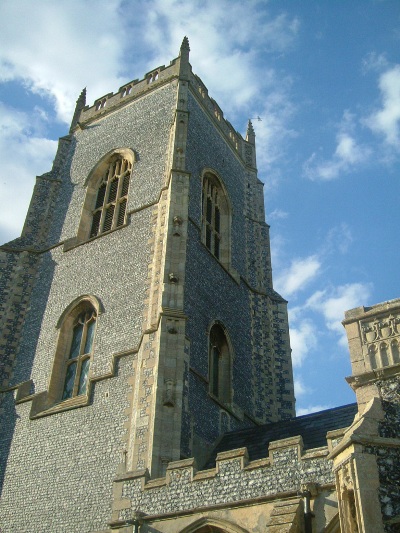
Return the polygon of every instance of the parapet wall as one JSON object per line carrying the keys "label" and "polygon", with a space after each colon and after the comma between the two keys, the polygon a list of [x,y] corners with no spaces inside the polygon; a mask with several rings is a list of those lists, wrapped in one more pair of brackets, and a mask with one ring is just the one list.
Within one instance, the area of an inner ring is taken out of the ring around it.
{"label": "parapet wall", "polygon": [[265,498],[293,497],[306,485],[311,484],[325,489],[334,487],[334,476],[332,470],[332,461],[327,459],[328,452],[333,443],[329,440],[327,446],[303,452],[302,438],[300,436],[271,442],[269,448],[269,456],[263,459],[249,462],[246,447],[218,454],[215,468],[202,471],[196,471],[194,459],[173,462],[168,465],[166,478],[150,480],[147,471],[131,472],[120,475],[114,482],[113,526],[131,519],[135,512],[139,511],[148,515],[155,516],[186,512],[218,506],[230,505]]}

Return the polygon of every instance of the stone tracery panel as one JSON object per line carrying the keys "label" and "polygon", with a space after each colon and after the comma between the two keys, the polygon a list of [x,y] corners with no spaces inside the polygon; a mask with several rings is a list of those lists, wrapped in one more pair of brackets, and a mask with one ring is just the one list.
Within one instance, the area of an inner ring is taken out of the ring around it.
{"label": "stone tracery panel", "polygon": [[389,366],[400,363],[399,345],[400,339],[400,312],[392,313],[361,321],[360,322],[361,339],[364,347],[364,352],[368,357],[371,369]]}

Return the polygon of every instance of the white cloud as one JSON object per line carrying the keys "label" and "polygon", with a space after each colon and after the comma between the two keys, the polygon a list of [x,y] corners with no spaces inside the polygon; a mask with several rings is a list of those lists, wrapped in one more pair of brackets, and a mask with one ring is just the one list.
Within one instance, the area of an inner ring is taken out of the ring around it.
{"label": "white cloud", "polygon": [[[229,0],[210,0],[186,2],[179,0],[152,0],[151,7],[152,17],[147,17],[143,34],[147,44],[153,49],[156,62],[162,63],[166,57],[173,57],[177,54],[183,35],[188,35],[191,49],[190,59],[195,71],[202,79],[209,90],[209,94],[219,102],[228,120],[234,120],[240,108],[241,113],[247,108],[249,117],[262,116],[263,122],[255,124],[260,165],[262,156],[274,157],[278,144],[278,136],[274,136],[274,143],[268,142],[277,132],[284,133],[291,105],[287,96],[288,79],[284,80],[270,67],[265,66],[265,55],[272,52],[283,52],[292,46],[298,32],[299,20],[283,14],[271,18],[262,1],[236,2]],[[164,35],[160,39],[159,30],[162,26]],[[268,88],[268,98],[262,90]],[[264,67],[260,71],[261,61]],[[264,142],[269,144],[264,148]]]}
{"label": "white cloud", "polygon": [[315,349],[317,345],[317,339],[318,335],[316,326],[310,319],[304,319],[294,325],[290,321],[290,341],[292,352],[292,362],[294,367],[300,367],[311,350]]}
{"label": "white cloud", "polygon": [[365,124],[374,132],[383,135],[386,143],[398,151],[400,150],[400,65],[396,65],[382,74],[379,80],[379,86],[381,94],[381,98],[382,102],[381,109],[374,112],[365,120]]}
{"label": "white cloud", "polygon": [[291,87],[291,82],[290,78],[280,79],[274,74],[274,79],[267,91],[268,95],[264,98],[257,108],[253,107],[252,116],[261,115],[262,121],[253,122],[257,138],[257,161],[260,172],[270,171],[267,174],[269,181],[269,185],[274,184],[273,177],[270,172],[271,165],[282,158],[288,147],[288,141],[292,138],[296,137],[297,133],[287,125],[297,110],[291,99],[290,95]]}
{"label": "white cloud", "polygon": [[380,71],[388,66],[388,61],[385,54],[379,54],[375,52],[371,52],[364,57],[362,61],[362,70],[364,74],[370,71]]}
{"label": "white cloud", "polygon": [[268,216],[268,218],[270,221],[275,220],[285,219],[288,217],[288,213],[283,210],[276,208],[275,210],[271,212]]}
{"label": "white cloud", "polygon": [[297,416],[301,416],[314,413],[317,412],[332,408],[332,406],[330,405],[316,404],[318,405],[309,405],[308,407],[300,408],[296,409],[296,412]]}
{"label": "white cloud", "polygon": [[370,148],[357,142],[354,134],[355,126],[355,116],[348,111],[345,111],[342,118],[336,138],[336,148],[331,158],[326,160],[320,158],[315,151],[304,164],[303,167],[304,174],[310,179],[315,180],[324,180],[326,181],[338,178],[341,174],[346,174],[359,165],[367,163],[371,154]]}
{"label": "white cloud", "polygon": [[344,329],[341,323],[344,318],[344,312],[362,304],[366,304],[370,298],[371,292],[371,285],[363,283],[352,283],[329,289],[320,290],[315,293],[306,301],[305,308],[309,308],[322,314],[327,328],[335,333],[339,336],[339,344],[344,347],[347,347],[347,341]]}
{"label": "white cloud", "polygon": [[311,392],[309,388],[305,386],[301,378],[295,376],[294,379],[294,386],[295,398],[298,399],[298,398],[307,394]]}
{"label": "white cloud", "polygon": [[0,159],[2,163],[2,168],[0,184],[0,196],[2,200],[2,208],[0,212],[0,241],[5,242],[19,234],[22,228],[22,224],[28,207],[33,188],[35,175],[39,175],[51,169],[51,164],[55,154],[57,142],[49,140],[40,136],[40,126],[41,114],[34,116],[8,108],[0,103]]}
{"label": "white cloud", "polygon": [[[290,78],[283,79],[273,68],[265,67],[260,71],[261,61],[265,66],[265,54],[286,52],[295,42],[299,26],[298,19],[282,14],[272,17],[261,0],[254,0],[245,4],[241,2],[202,0],[187,2],[180,0],[136,0],[134,4],[120,0],[96,0],[59,2],[20,0],[6,0],[0,3],[0,82],[11,81],[23,84],[26,89],[43,97],[43,106],[36,111],[37,126],[41,123],[42,131],[36,130],[32,142],[28,130],[19,132],[19,143],[25,138],[28,145],[26,151],[34,151],[34,145],[41,141],[43,148],[42,154],[31,154],[34,160],[47,159],[53,145],[44,139],[46,118],[45,105],[56,109],[58,119],[68,124],[71,120],[76,100],[84,86],[88,86],[88,104],[134,77],[141,77],[153,67],[168,62],[178,55],[183,36],[188,35],[191,48],[190,58],[196,72],[208,86],[211,96],[215,98],[224,110],[228,119],[233,121],[241,113],[250,116],[262,115],[264,121],[256,124],[260,171],[265,158],[267,164],[277,159],[283,152],[284,141],[291,132],[287,126],[293,107],[290,101]],[[20,159],[18,173],[24,184],[29,172],[31,184],[35,167],[25,154]],[[12,215],[7,224],[15,228],[19,224]],[[25,210],[26,202],[22,201],[20,212]],[[269,97],[264,97],[267,88]]]}
{"label": "white cloud", "polygon": [[276,290],[285,297],[290,296],[303,289],[320,273],[321,263],[317,255],[312,255],[305,258],[299,258],[292,260],[290,267],[281,271],[278,277],[275,281]]}
{"label": "white cloud", "polygon": [[353,237],[351,229],[347,224],[343,222],[339,225],[332,228],[328,231],[325,241],[324,248],[325,253],[336,253],[346,254],[349,248],[353,241]]}
{"label": "white cloud", "polygon": [[119,82],[118,72],[123,61],[124,47],[128,45],[127,39],[118,10],[120,2],[115,0],[100,3],[95,0],[59,2],[20,0],[0,2],[0,81],[15,80],[23,81],[29,90],[47,96],[53,101],[59,117],[67,123],[71,120],[74,104],[81,90],[89,82],[89,89],[98,97],[111,90],[118,88]]}

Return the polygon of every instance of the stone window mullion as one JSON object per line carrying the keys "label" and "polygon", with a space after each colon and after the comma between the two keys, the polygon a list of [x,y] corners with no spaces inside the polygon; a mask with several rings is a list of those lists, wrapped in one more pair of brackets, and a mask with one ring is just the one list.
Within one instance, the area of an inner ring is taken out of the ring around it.
{"label": "stone window mullion", "polygon": [[103,233],[104,221],[106,215],[108,204],[109,195],[111,183],[110,174],[112,170],[112,166],[110,166],[110,167],[107,178],[106,188],[103,205],[101,212],[101,216],[99,226],[99,233]]}
{"label": "stone window mullion", "polygon": [[114,229],[118,226],[119,212],[121,201],[122,200],[121,196],[124,178],[123,168],[124,160],[121,161],[120,173],[118,177],[118,185],[115,203],[115,210],[114,212],[112,228]]}
{"label": "stone window mullion", "polygon": [[125,219],[131,172],[132,172],[132,163],[129,158],[114,155],[109,161],[107,167],[103,172],[103,178],[98,187],[96,200],[94,208],[91,212],[92,222],[91,224],[90,237],[95,237],[124,225]]}

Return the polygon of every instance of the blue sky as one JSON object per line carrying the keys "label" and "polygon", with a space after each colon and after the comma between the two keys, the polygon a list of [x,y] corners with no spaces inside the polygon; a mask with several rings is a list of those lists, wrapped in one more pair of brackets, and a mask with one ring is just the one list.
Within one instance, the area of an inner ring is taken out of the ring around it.
{"label": "blue sky", "polygon": [[345,310],[361,305],[370,305],[400,296],[398,276],[400,175],[400,1],[396,0],[281,0],[277,1],[196,0],[87,0],[51,1],[3,0],[0,4],[0,182],[0,242],[5,242],[19,236],[36,176],[50,170],[58,137],[67,133],[76,100],[82,88],[87,86],[89,103],[109,92],[116,92],[121,85],[176,57],[184,34],[190,38],[192,70],[199,75],[234,127],[244,135],[248,118],[252,118],[256,133],[259,176],[265,184],[266,221],[270,224],[275,288],[288,300],[298,414],[352,402],[355,396],[343,378],[351,372],[342,322]]}

